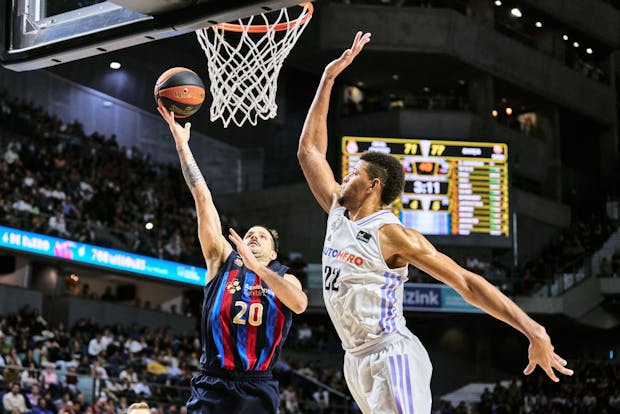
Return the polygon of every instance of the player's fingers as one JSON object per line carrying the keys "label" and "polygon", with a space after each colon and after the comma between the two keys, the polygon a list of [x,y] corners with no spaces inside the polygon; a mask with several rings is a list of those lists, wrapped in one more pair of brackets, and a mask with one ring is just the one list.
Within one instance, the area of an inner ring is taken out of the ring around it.
{"label": "player's fingers", "polygon": [[184,129],[187,131],[189,131],[191,127],[191,123],[189,122],[187,122],[186,124],[185,122]]}
{"label": "player's fingers", "polygon": [[524,370],[523,373],[526,375],[528,375],[532,373],[535,368],[536,364],[530,361],[527,366]]}
{"label": "player's fingers", "polygon": [[166,122],[169,123],[169,116],[165,108],[161,106],[158,106],[157,109]]}
{"label": "player's fingers", "polygon": [[541,365],[541,367],[547,374],[551,380],[555,382],[559,382],[559,378],[555,375],[555,373],[550,365],[544,365],[546,366]]}
{"label": "player's fingers", "polygon": [[239,248],[241,242],[236,238],[235,237],[233,234],[229,234],[229,239],[234,243],[237,248]]}
{"label": "player's fingers", "polygon": [[358,43],[363,33],[362,31],[358,31],[355,36],[354,38],[353,45],[354,46]]}
{"label": "player's fingers", "polygon": [[361,42],[362,44],[362,46],[369,42],[371,39],[371,33],[366,33],[363,37]]}
{"label": "player's fingers", "polygon": [[570,369],[565,367],[565,366],[558,362],[556,362],[553,366],[553,368],[559,372],[565,375],[571,376],[574,372]]}
{"label": "player's fingers", "polygon": [[566,366],[567,363],[568,362],[556,354],[554,354],[554,360],[555,360],[563,366]]}
{"label": "player's fingers", "polygon": [[234,229],[230,228],[229,227],[230,236],[238,241],[242,241],[241,237],[236,232]]}

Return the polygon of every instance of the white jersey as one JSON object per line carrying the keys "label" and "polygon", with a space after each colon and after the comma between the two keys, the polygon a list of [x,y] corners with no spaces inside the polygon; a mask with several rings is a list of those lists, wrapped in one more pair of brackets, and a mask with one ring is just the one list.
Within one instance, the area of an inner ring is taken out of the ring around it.
{"label": "white jersey", "polygon": [[352,221],[345,216],[346,208],[339,206],[332,208],[329,214],[325,241],[322,256],[324,301],[329,315],[342,342],[343,348],[348,352],[358,353],[378,345],[391,334],[397,332],[408,337],[413,336],[406,328],[402,310],[404,283],[407,279],[407,266],[391,270],[384,261],[381,251],[378,232],[381,227],[387,224],[401,224],[396,216],[389,210],[382,210],[357,221]]}

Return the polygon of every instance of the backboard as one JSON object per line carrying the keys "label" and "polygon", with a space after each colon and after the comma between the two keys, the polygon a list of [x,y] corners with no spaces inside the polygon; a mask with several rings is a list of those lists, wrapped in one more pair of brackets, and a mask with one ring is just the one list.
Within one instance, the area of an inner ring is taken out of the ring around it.
{"label": "backboard", "polygon": [[0,0],[0,63],[11,70],[24,71],[43,68],[190,32],[200,28],[298,4],[300,0]]}

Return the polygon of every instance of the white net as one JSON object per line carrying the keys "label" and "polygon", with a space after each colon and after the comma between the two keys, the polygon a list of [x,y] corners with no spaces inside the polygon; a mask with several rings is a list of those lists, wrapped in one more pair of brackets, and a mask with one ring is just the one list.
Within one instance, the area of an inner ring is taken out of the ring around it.
{"label": "white net", "polygon": [[239,19],[238,24],[220,24],[195,31],[198,39],[206,55],[212,99],[210,110],[210,121],[221,119],[225,128],[231,121],[239,127],[246,122],[256,126],[258,118],[265,120],[274,118],[277,113],[276,97],[278,76],[283,63],[309,21],[312,13],[312,4],[300,4],[303,9],[299,16],[290,20],[288,8],[268,14],[272,16],[279,13],[277,19],[268,19],[267,14],[253,16],[243,21]]}

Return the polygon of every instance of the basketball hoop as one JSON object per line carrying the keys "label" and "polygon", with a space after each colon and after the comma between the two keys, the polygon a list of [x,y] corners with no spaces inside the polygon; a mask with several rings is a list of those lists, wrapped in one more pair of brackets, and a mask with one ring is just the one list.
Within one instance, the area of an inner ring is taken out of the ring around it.
{"label": "basketball hoop", "polygon": [[[277,113],[276,95],[279,72],[285,59],[312,17],[313,5],[309,2],[300,4],[302,11],[296,18],[290,17],[287,9],[251,16],[245,22],[240,19],[237,23],[222,23],[195,31],[199,41],[206,55],[212,100],[210,111],[210,121],[221,119],[225,128],[232,121],[240,128],[246,121],[255,126],[259,117],[264,120],[273,119]],[[275,15],[279,16],[271,21],[266,14]]]}

